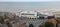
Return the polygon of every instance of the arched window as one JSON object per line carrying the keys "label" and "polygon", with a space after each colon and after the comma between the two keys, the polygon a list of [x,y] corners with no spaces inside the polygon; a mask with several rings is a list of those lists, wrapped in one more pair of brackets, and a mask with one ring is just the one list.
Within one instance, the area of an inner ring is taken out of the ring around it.
{"label": "arched window", "polygon": [[29,24],[29,27],[34,27],[34,25],[33,24]]}

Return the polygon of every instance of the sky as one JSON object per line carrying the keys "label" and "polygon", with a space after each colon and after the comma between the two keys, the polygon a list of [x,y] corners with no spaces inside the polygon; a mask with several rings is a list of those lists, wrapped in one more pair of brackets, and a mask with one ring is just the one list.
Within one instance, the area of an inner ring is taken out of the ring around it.
{"label": "sky", "polygon": [[0,0],[0,2],[38,2],[45,1],[43,2],[48,1],[60,1],[60,0]]}

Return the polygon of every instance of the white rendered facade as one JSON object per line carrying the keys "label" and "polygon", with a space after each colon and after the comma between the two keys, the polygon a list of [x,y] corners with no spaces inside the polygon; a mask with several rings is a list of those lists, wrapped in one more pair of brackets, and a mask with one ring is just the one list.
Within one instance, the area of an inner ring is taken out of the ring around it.
{"label": "white rendered facade", "polygon": [[37,18],[37,12],[31,11],[24,11],[19,13],[21,14],[18,16],[23,17],[33,18]]}

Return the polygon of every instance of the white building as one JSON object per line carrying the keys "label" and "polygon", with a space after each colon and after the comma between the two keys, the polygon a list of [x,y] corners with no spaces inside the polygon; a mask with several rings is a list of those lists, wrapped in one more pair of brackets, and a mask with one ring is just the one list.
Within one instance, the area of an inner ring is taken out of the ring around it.
{"label": "white building", "polygon": [[37,12],[33,11],[24,11],[20,12],[20,15],[18,16],[23,17],[33,18],[37,18]]}
{"label": "white building", "polygon": [[60,18],[60,11],[55,11],[57,12],[53,12],[53,13],[55,16],[55,18]]}

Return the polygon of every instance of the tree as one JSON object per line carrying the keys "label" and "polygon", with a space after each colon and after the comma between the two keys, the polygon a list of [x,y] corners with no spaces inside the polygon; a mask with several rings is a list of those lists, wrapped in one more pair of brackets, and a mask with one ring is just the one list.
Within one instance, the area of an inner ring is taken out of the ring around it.
{"label": "tree", "polygon": [[4,18],[2,17],[4,16],[0,16],[0,19]]}
{"label": "tree", "polygon": [[0,16],[0,23],[3,24],[3,16]]}
{"label": "tree", "polygon": [[38,27],[44,27],[44,23],[41,23],[41,25],[40,23]]}
{"label": "tree", "polygon": [[50,22],[46,22],[45,25],[45,27],[54,27],[54,24]]}
{"label": "tree", "polygon": [[44,25],[40,25],[37,27],[44,27]]}
{"label": "tree", "polygon": [[32,24],[30,24],[29,27],[34,27],[34,25]]}

